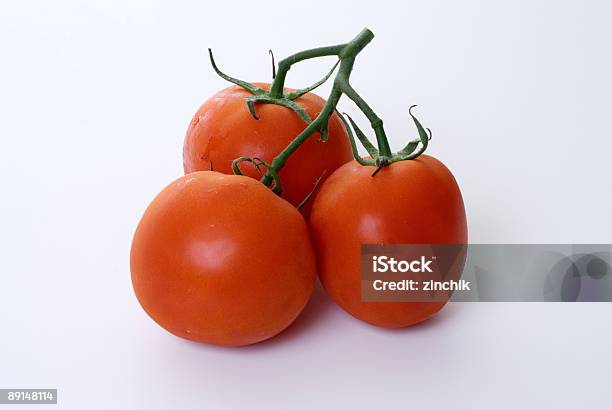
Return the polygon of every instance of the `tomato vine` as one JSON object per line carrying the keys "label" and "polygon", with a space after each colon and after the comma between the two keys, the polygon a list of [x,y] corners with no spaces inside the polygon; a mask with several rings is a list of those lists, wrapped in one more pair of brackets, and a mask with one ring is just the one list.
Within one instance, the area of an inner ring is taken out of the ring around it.
{"label": "tomato vine", "polygon": [[[210,58],[213,68],[219,76],[243,88],[253,94],[245,99],[251,116],[258,120],[255,103],[264,103],[282,105],[295,111],[308,125],[287,147],[269,163],[255,157],[240,157],[233,160],[232,167],[235,174],[242,175],[239,164],[244,161],[264,166],[266,170],[260,181],[278,194],[283,191],[279,173],[290,156],[314,133],[319,132],[323,141],[327,140],[327,130],[329,118],[336,111],[336,107],[343,94],[352,100],[368,120],[375,134],[377,147],[373,145],[351,117],[345,114],[348,121],[340,114],[350,140],[354,158],[360,165],[377,167],[372,174],[373,177],[383,168],[394,162],[415,159],[427,149],[432,132],[423,126],[412,113],[414,105],[410,107],[409,113],[417,128],[419,138],[409,141],[405,147],[394,153],[391,149],[383,125],[383,121],[351,85],[350,78],[357,56],[374,37],[373,32],[365,28],[355,38],[347,43],[310,49],[296,53],[279,61],[277,71],[273,59],[273,81],[269,91],[253,84],[228,76],[219,70],[209,49]],[[287,74],[292,66],[302,61],[326,56],[337,56],[338,60],[329,72],[320,80],[308,87],[287,93],[283,92]],[[319,86],[329,79],[339,65],[338,71],[334,78],[332,89],[322,110],[313,121],[294,100]],[[371,158],[362,158],[358,152],[353,131],[368,153]]]}

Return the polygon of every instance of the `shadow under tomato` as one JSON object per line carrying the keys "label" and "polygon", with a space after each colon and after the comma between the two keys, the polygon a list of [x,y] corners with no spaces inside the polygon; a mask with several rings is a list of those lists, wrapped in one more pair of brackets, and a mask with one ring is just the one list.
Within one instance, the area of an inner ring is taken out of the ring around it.
{"label": "shadow under tomato", "polygon": [[453,316],[459,308],[460,303],[449,303],[439,312],[427,320],[408,327],[400,328],[384,328],[372,325],[353,317],[335,304],[317,279],[312,296],[303,311],[289,327],[279,334],[269,339],[250,345],[235,347],[226,347],[194,342],[184,339],[179,339],[183,342],[192,346],[232,353],[246,353],[276,348],[280,345],[300,340],[304,335],[308,333],[334,309],[338,309],[356,326],[361,326],[372,331],[387,334],[407,334],[428,331],[432,328],[443,325],[447,320],[451,320]]}
{"label": "shadow under tomato", "polygon": [[306,333],[310,332],[317,322],[321,321],[328,312],[336,307],[334,303],[325,291],[320,283],[317,279],[313,293],[309,301],[297,319],[285,330],[276,336],[261,342],[243,347],[239,350],[258,350],[273,347],[285,343],[290,343],[301,337]]}
{"label": "shadow under tomato", "polygon": [[385,328],[372,325],[355,319],[357,321],[370,328],[376,329],[382,332],[390,334],[394,333],[398,334],[407,333],[413,333],[429,331],[429,329],[444,325],[448,321],[452,320],[452,316],[456,314],[456,311],[460,308],[458,303],[447,303],[441,310],[429,318],[410,326],[397,328]]}
{"label": "shadow under tomato", "polygon": [[426,332],[433,328],[440,326],[444,326],[447,321],[452,321],[452,318],[460,308],[459,303],[447,303],[438,313],[427,319],[412,326],[400,328],[385,328],[366,323],[352,316],[337,305],[329,296],[323,288],[318,279],[313,294],[310,300],[302,313],[293,324],[288,327],[285,331],[270,339],[251,345],[245,346],[239,349],[245,351],[259,350],[276,346],[283,343],[288,343],[300,338],[305,333],[309,332],[320,321],[332,310],[337,309],[349,320],[356,326],[361,326],[375,332],[379,332],[385,334],[394,334],[398,335],[422,332]]}

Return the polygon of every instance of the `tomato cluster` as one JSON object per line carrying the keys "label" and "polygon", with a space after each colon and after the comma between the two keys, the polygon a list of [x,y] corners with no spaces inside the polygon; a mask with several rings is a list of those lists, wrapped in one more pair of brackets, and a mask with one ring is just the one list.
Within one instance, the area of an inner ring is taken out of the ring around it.
{"label": "tomato cluster", "polygon": [[[465,214],[461,193],[452,174],[441,162],[427,155],[406,156],[400,160],[372,151],[378,158],[352,160],[355,153],[351,130],[334,110],[340,93],[334,88],[328,102],[309,91],[298,95],[293,90],[266,84],[244,85],[236,80],[236,85],[216,93],[199,108],[189,126],[183,148],[184,175],[163,189],[146,210],[134,234],[131,252],[131,278],[138,301],[155,322],[173,334],[191,340],[229,346],[247,345],[273,337],[293,322],[309,300],[317,275],[329,295],[350,314],[373,325],[392,328],[413,325],[441,310],[445,302],[363,302],[360,297],[360,248],[362,244],[429,243],[467,243],[467,231]],[[344,58],[353,58],[338,73],[350,74],[354,57],[364,45],[350,43],[332,50]],[[254,104],[244,104],[254,97],[259,98],[254,115]],[[292,148],[289,157],[279,160],[288,146]],[[309,199],[300,211],[295,207]]]}

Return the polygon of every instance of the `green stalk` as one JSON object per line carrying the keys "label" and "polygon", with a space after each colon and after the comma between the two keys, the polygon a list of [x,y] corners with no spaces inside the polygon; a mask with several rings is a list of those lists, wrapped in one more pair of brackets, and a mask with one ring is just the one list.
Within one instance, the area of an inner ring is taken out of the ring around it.
{"label": "green stalk", "polygon": [[278,65],[278,70],[270,90],[270,96],[274,98],[280,98],[283,92],[286,76],[292,65],[308,59],[317,58],[327,56],[337,56],[341,59],[353,58],[374,38],[374,34],[369,29],[364,28],[355,38],[348,43],[330,46],[321,47],[302,51],[294,54],[280,61]]}
{"label": "green stalk", "polygon": [[[280,61],[270,91],[252,90],[253,96],[246,98],[249,109],[255,118],[254,103],[259,102],[278,104],[292,109],[305,119],[308,125],[271,163],[265,163],[258,158],[240,157],[231,164],[235,173],[241,175],[239,163],[245,161],[262,163],[267,169],[260,182],[271,187],[275,193],[281,194],[282,190],[279,174],[289,158],[313,133],[320,132],[322,140],[326,140],[328,122],[343,94],[350,98],[365,115],[376,135],[378,149],[374,148],[365,135],[349,117],[350,123],[355,130],[359,139],[366,147],[373,160],[362,159],[357,151],[351,127],[343,117],[341,117],[347,131],[355,158],[361,164],[366,166],[375,165],[376,169],[372,175],[376,175],[382,168],[394,162],[417,158],[427,147],[431,134],[427,134],[419,122],[409,110],[419,132],[419,139],[411,141],[401,150],[396,153],[392,153],[381,119],[351,85],[349,81],[356,57],[373,38],[374,34],[369,29],[363,29],[354,39],[347,43],[301,51]],[[309,59],[334,55],[339,58],[340,64],[329,96],[322,110],[314,120],[310,120],[292,100],[322,84],[332,73],[334,68],[321,80],[310,87],[287,94],[283,93],[286,77],[293,64]],[[241,86],[238,80],[233,82]],[[232,78],[223,74],[224,78]]]}

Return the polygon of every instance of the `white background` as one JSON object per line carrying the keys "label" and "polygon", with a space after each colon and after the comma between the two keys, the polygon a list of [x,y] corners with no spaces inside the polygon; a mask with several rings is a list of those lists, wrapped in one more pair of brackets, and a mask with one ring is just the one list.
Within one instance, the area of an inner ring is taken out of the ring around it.
{"label": "white background", "polygon": [[[461,184],[468,213],[471,243],[612,243],[609,95],[610,7],[596,1],[449,1],[403,2],[395,1],[159,2],[133,1],[5,1],[0,4],[0,361],[0,388],[58,388],[60,408],[205,408],[377,408],[382,401],[394,408],[610,408],[609,373],[612,363],[611,304],[453,304],[425,325],[399,331],[380,330],[351,319],[319,290],[299,320],[280,337],[248,348],[226,349],[190,343],[167,334],[144,314],[133,295],[129,278],[129,250],[132,233],[145,207],[160,189],[181,174],[181,145],[189,119],[201,102],[226,84],[214,75],[207,62],[206,47],[214,47],[220,68],[243,79],[268,81],[270,77],[269,47],[279,58],[300,49],[350,40],[365,25],[377,36],[358,59],[352,82],[383,119],[395,149],[417,135],[406,110],[416,102],[421,120],[435,132],[429,152],[448,164]],[[307,63],[290,71],[288,86],[302,86],[316,80],[333,62]],[[346,100],[340,109],[358,113]]]}

